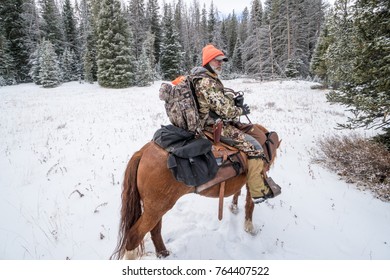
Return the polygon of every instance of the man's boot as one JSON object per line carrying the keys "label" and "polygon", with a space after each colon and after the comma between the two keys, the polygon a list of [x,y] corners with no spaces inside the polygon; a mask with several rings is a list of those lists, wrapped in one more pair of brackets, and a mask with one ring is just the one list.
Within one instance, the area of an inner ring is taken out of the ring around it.
{"label": "man's boot", "polygon": [[269,185],[264,183],[264,178],[263,180],[262,172],[264,164],[263,160],[259,158],[249,159],[248,162],[247,183],[252,199],[255,204],[263,202],[268,199],[280,194],[280,191],[274,194],[272,190]]}

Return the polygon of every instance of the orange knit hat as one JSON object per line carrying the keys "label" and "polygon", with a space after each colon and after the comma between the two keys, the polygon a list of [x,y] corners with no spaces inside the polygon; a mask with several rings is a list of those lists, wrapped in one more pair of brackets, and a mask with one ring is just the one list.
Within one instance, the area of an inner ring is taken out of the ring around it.
{"label": "orange knit hat", "polygon": [[209,44],[205,46],[202,51],[202,66],[204,66],[212,60],[216,58],[219,60],[228,61],[228,60],[224,53],[223,52],[212,45],[210,44]]}

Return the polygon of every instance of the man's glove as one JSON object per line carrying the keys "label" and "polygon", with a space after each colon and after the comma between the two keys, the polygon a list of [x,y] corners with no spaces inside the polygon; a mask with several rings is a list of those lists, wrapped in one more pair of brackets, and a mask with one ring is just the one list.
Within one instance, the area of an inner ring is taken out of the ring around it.
{"label": "man's glove", "polygon": [[234,100],[235,106],[240,107],[242,107],[244,104],[244,97],[243,95],[239,95],[235,97]]}
{"label": "man's glove", "polygon": [[248,105],[246,104],[244,104],[241,106],[242,110],[242,115],[246,115],[250,114],[250,109]]}

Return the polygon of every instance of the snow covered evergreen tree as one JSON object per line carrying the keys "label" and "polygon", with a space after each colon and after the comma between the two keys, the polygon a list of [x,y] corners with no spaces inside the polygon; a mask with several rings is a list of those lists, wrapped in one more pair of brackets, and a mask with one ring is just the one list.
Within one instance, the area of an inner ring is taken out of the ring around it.
{"label": "snow covered evergreen tree", "polygon": [[310,71],[313,76],[318,77],[325,87],[328,87],[329,83],[328,78],[328,67],[329,67],[327,58],[328,50],[330,45],[334,39],[330,36],[329,32],[329,28],[331,16],[327,14],[326,20],[317,42],[310,64]]}
{"label": "snow covered evergreen tree", "polygon": [[98,70],[97,75],[99,84],[104,87],[119,88],[129,87],[135,83],[135,67],[131,65],[136,61],[130,49],[130,31],[121,9],[121,3],[117,0],[104,0],[101,4],[101,8],[98,19],[98,36],[97,59]]}
{"label": "snow covered evergreen tree", "polygon": [[40,66],[41,48],[42,44],[39,44],[36,48],[34,52],[31,54],[29,62],[30,69],[29,74],[33,82],[37,85],[41,85],[39,71],[40,73]]}
{"label": "snow covered evergreen tree", "polygon": [[39,64],[40,68],[39,73],[39,78],[40,82],[43,87],[48,88],[55,87],[61,84],[62,77],[58,59],[53,44],[49,41],[43,40],[40,47],[41,49],[41,55],[39,59]]}
{"label": "snow covered evergreen tree", "polygon": [[166,80],[172,80],[176,78],[182,71],[180,67],[182,59],[181,47],[179,42],[178,35],[174,25],[172,8],[170,4],[165,4],[164,8],[163,25],[164,26],[163,31],[164,31],[162,40],[161,51],[160,65],[162,74],[162,78]]}
{"label": "snow covered evergreen tree", "polygon": [[249,15],[249,11],[247,7],[246,6],[242,14],[241,19],[239,26],[238,33],[238,37],[239,37],[241,42],[243,43],[247,40],[249,33],[249,19],[250,19]]}
{"label": "snow covered evergreen tree", "polygon": [[242,73],[243,71],[243,61],[242,50],[242,46],[241,39],[238,37],[236,41],[236,42],[233,55],[232,56],[232,68],[233,72],[238,73]]}
{"label": "snow covered evergreen tree", "polygon": [[374,127],[383,130],[384,134],[379,139],[385,143],[390,150],[390,143],[390,63],[390,17],[389,2],[386,0],[357,0],[354,13],[354,40],[356,43],[349,46],[356,47],[352,50],[355,55],[353,61],[353,70],[346,74],[347,79],[339,91],[333,92],[329,95],[330,102],[339,102],[349,107],[353,115],[343,127],[349,128],[364,127]]}
{"label": "snow covered evergreen tree", "polygon": [[79,14],[80,22],[78,30],[79,36],[80,50],[82,75],[85,81],[91,83],[97,80],[97,63],[96,59],[97,55],[96,47],[97,35],[96,37],[97,31],[95,27],[97,19],[93,17],[93,6],[90,1],[85,0],[81,0],[79,7]]}
{"label": "snow covered evergreen tree", "polygon": [[40,28],[42,32],[42,37],[50,41],[53,45],[58,56],[63,52],[64,46],[64,30],[59,10],[54,0],[40,0],[41,10],[42,22]]}
{"label": "snow covered evergreen tree", "polygon": [[207,30],[208,38],[208,42],[211,43],[217,44],[218,42],[215,41],[215,35],[217,28],[217,24],[215,12],[215,8],[213,2],[211,2],[209,11],[208,15]]}
{"label": "snow covered evergreen tree", "polygon": [[7,78],[9,84],[12,80],[12,83],[26,82],[29,80],[27,63],[28,64],[29,51],[26,45],[27,38],[26,33],[26,23],[23,17],[23,0],[2,0],[0,7],[0,25],[6,42],[4,42],[4,50],[7,54],[5,58],[7,58]]}
{"label": "snow covered evergreen tree", "polygon": [[355,42],[354,38],[355,36],[353,26],[353,4],[355,0],[336,0],[334,4],[334,11],[331,22],[329,26],[329,35],[332,41],[327,51],[328,77],[329,83],[333,88],[337,88],[350,80],[349,76],[353,68],[353,61],[355,57],[354,51],[356,47],[352,46]]}
{"label": "snow covered evergreen tree", "polygon": [[[78,40],[76,32],[77,32],[76,27],[76,21],[73,9],[71,5],[70,0],[65,0],[63,7],[62,18],[64,29],[64,39],[65,39],[64,43],[65,49],[63,53],[63,58],[65,54],[68,56],[68,59],[73,59],[74,66],[70,67],[67,67],[67,71],[73,71],[70,73],[68,73],[70,80],[77,80],[81,73],[81,68],[82,68],[80,60],[80,53]],[[64,81],[66,81],[65,76],[64,77]]]}
{"label": "snow covered evergreen tree", "polygon": [[83,50],[83,55],[82,59],[83,63],[83,72],[84,80],[87,82],[92,83],[97,80],[97,69],[98,71],[97,62],[97,51],[95,42],[96,42],[95,38],[93,35],[89,35],[87,41],[87,43]]}
{"label": "snow covered evergreen tree", "polygon": [[63,7],[62,16],[63,23],[64,29],[65,44],[64,45],[71,50],[76,54],[78,53],[78,49],[77,46],[78,46],[76,30],[76,22],[73,9],[71,5],[70,0],[65,0]]}
{"label": "snow covered evergreen tree", "polygon": [[143,44],[143,49],[145,49],[146,55],[148,59],[150,67],[152,71],[153,77],[154,77],[157,75],[156,70],[156,62],[154,53],[155,49],[155,37],[151,30],[149,30],[146,34],[145,40]]}
{"label": "snow covered evergreen tree", "polygon": [[1,24],[0,27],[0,62],[1,60],[0,67],[0,86],[4,86],[9,85],[15,83],[15,80],[12,69],[14,64],[12,58],[10,54],[9,46],[9,42],[5,39],[4,33],[2,31]]}
{"label": "snow covered evergreen tree", "polygon": [[151,67],[150,56],[147,55],[147,51],[144,43],[144,48],[142,48],[142,50],[140,58],[138,61],[137,67],[136,84],[138,86],[142,86],[140,87],[146,86],[150,86],[153,81],[153,71]]}
{"label": "snow covered evergreen tree", "polygon": [[[40,18],[38,9],[36,5],[36,0],[24,0],[23,9],[23,18],[25,22],[25,44],[28,50],[28,54],[31,55],[35,51],[41,40],[42,34],[40,28],[42,19]],[[30,55],[29,58],[30,61]]]}
{"label": "snow covered evergreen tree", "polygon": [[159,7],[158,0],[148,0],[147,5],[146,12],[147,30],[148,30],[152,33],[154,37],[153,41],[154,41],[153,45],[154,47],[153,52],[155,59],[154,58],[154,63],[158,63],[160,56],[161,35],[162,33],[160,24],[160,20]]}
{"label": "snow covered evergreen tree", "polygon": [[78,65],[77,58],[73,50],[67,47],[66,47],[61,57],[60,66],[61,64],[62,76],[62,81],[64,82],[77,81],[79,77],[78,72]]}
{"label": "snow covered evergreen tree", "polygon": [[236,15],[234,11],[233,12],[233,13],[228,15],[227,22],[227,54],[230,56],[232,56],[234,52],[236,43],[237,42],[238,32],[238,20]]}
{"label": "snow covered evergreen tree", "polygon": [[300,77],[301,71],[302,68],[304,64],[302,60],[299,58],[293,58],[289,60],[288,61],[284,71],[287,78],[296,78]]}
{"label": "snow covered evergreen tree", "polygon": [[145,12],[144,0],[130,0],[130,2],[127,13],[128,17],[129,26],[133,36],[133,47],[135,59],[137,60],[141,57],[142,47],[143,43],[147,29],[146,13]]}

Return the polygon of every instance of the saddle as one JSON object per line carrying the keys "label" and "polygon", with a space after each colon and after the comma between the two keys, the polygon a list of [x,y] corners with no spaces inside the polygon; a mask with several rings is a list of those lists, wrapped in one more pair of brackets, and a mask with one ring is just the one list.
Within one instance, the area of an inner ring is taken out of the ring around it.
{"label": "saddle", "polygon": [[215,139],[214,135],[207,131],[203,131],[204,135],[211,141],[214,141],[212,145],[212,152],[214,156],[219,167],[218,171],[213,179],[203,184],[196,187],[194,192],[198,193],[211,187],[218,184],[222,183],[231,178],[239,175],[246,172],[247,168],[247,158],[246,154],[231,146],[222,142],[217,142],[213,140]]}

